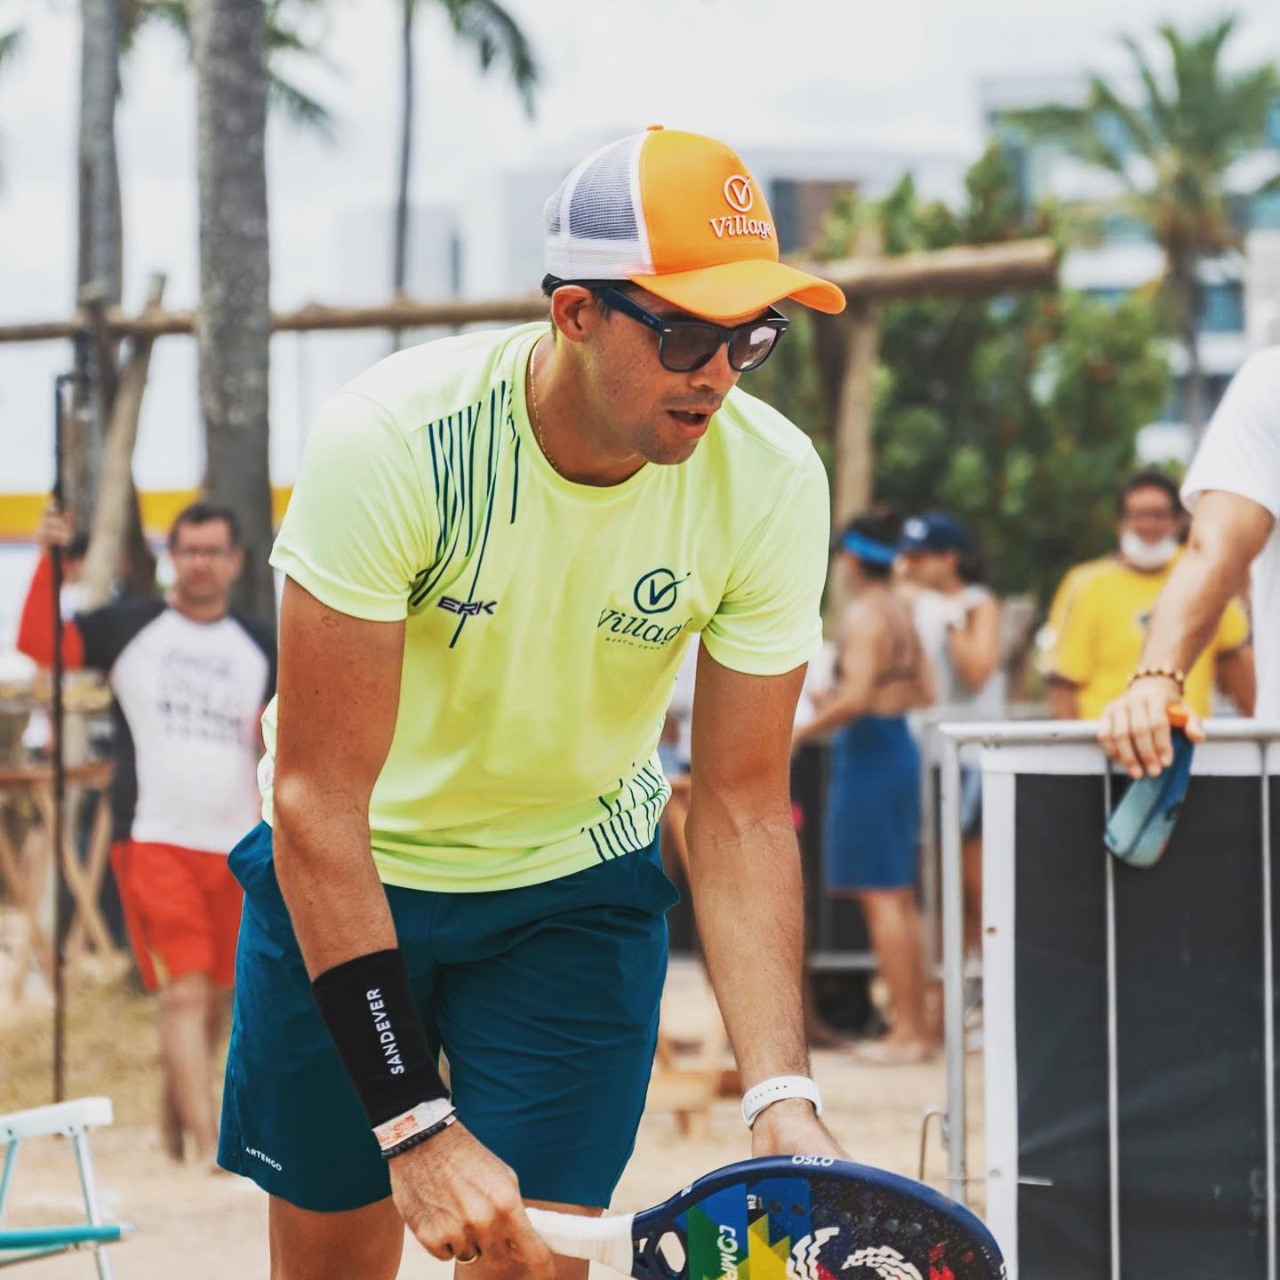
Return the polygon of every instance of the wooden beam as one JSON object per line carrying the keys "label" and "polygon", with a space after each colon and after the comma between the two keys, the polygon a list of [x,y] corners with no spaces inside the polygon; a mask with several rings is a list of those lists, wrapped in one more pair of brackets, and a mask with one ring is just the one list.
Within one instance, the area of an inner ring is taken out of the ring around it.
{"label": "wooden beam", "polygon": [[[311,303],[296,311],[272,314],[272,332],[290,332],[417,328],[431,326],[454,326],[478,323],[509,323],[539,319],[548,315],[547,300],[539,294],[524,298],[440,303],[423,303],[406,297],[383,304],[365,307],[331,307]],[[151,339],[173,335],[195,334],[195,312],[172,312],[152,307],[133,317],[114,307],[105,312],[106,329],[115,337]],[[0,343],[45,341],[69,338],[88,322],[82,315],[66,321],[0,325]]]}
{"label": "wooden beam", "polygon": [[1057,245],[1048,238],[982,246],[966,246],[942,250],[872,258],[853,258],[842,261],[800,264],[805,268],[839,285],[850,300],[878,301],[925,296],[989,296],[1035,288],[1051,288],[1057,285],[1059,260]]}
{"label": "wooden beam", "polygon": [[[982,296],[1057,285],[1058,248],[1051,240],[1041,239],[875,258],[798,264],[840,285],[851,302],[915,297]],[[508,299],[425,303],[404,296],[380,305],[361,307],[334,307],[310,304],[296,311],[273,314],[272,332],[301,332],[376,329],[405,329],[485,323],[511,323],[546,318],[548,302],[540,294]],[[113,307],[105,315],[105,331],[116,337],[152,339],[163,336],[195,333],[195,314],[150,308],[133,317]],[[69,338],[88,321],[81,315],[68,320],[0,325],[0,343],[35,342]]]}

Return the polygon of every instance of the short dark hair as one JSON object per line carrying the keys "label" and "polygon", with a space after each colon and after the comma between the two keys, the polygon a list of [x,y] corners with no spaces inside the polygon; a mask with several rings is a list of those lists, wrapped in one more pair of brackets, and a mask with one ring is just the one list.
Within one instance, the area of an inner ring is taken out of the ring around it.
{"label": "short dark hair", "polygon": [[[845,536],[852,534],[868,539],[889,549],[895,549],[899,541],[903,522],[900,513],[887,504],[878,504],[850,520],[843,529],[836,546],[841,547]],[[888,580],[893,572],[893,561],[883,563],[860,556],[855,552],[847,552],[857,559],[863,573],[869,578],[875,580]]]}
{"label": "short dark hair", "polygon": [[171,551],[175,546],[180,528],[187,525],[201,525],[215,521],[224,521],[229,529],[231,545],[238,548],[241,544],[239,524],[233,512],[228,507],[204,501],[198,501],[189,505],[179,512],[172,522],[168,537],[168,546]]}
{"label": "short dark hair", "polygon": [[596,296],[596,301],[603,314],[610,314],[613,309],[604,298],[600,297],[597,291],[603,289],[610,288],[626,290],[632,282],[628,280],[602,279],[586,279],[566,280],[547,273],[542,279],[541,288],[544,295],[549,299],[558,288],[568,285],[573,285],[591,290]]}
{"label": "short dark hair", "polygon": [[1124,517],[1126,509],[1128,496],[1139,490],[1149,488],[1159,489],[1169,498],[1174,518],[1183,512],[1178,485],[1168,474],[1156,468],[1145,468],[1131,475],[1122,486],[1116,500],[1116,517]]}

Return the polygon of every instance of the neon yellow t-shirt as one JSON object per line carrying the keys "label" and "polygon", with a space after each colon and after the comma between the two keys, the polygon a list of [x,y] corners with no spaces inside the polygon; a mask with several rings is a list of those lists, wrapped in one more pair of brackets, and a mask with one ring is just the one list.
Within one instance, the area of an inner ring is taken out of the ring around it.
{"label": "neon yellow t-shirt", "polygon": [[[326,605],[362,620],[407,621],[399,713],[390,752],[371,797],[373,859],[385,884],[459,892],[510,888],[560,877],[649,845],[670,790],[657,763],[656,743],[683,653],[696,631],[714,660],[746,674],[779,675],[804,664],[821,645],[819,605],[826,570],[829,512],[826,474],[807,437],[774,410],[735,388],[690,459],[679,466],[647,465],[620,485],[596,488],[567,482],[548,465],[529,427],[523,390],[529,354],[545,323],[433,342],[395,355],[367,371],[325,403],[313,430],[270,561]],[[269,822],[275,703],[265,713],[264,809]]]}
{"label": "neon yellow t-shirt", "polygon": [[[1110,702],[1124,692],[1130,676],[1139,664],[1146,628],[1157,599],[1173,567],[1157,573],[1142,573],[1114,560],[1094,562],[1073,580],[1070,598],[1064,601],[1051,673],[1077,686],[1080,718],[1096,719]],[[1249,640],[1250,626],[1241,604],[1231,601],[1212,640],[1186,676],[1184,700],[1200,716],[1208,715],[1211,705],[1216,658],[1241,647]]]}

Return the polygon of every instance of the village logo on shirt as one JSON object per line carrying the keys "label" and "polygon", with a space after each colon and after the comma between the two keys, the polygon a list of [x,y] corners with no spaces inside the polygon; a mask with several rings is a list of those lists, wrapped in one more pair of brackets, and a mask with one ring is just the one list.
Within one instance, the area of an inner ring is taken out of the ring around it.
{"label": "village logo on shirt", "polygon": [[669,616],[679,601],[679,588],[691,575],[679,576],[669,568],[661,567],[649,571],[640,577],[632,590],[630,602],[634,609],[607,607],[601,610],[597,623],[597,630],[602,633],[606,643],[619,643],[652,650],[664,648],[677,638],[691,623],[690,617],[675,624]]}

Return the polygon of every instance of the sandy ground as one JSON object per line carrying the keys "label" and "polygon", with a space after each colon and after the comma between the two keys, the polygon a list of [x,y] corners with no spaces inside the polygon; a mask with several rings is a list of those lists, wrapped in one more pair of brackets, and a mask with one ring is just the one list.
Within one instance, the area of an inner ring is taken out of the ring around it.
{"label": "sandy ground", "polygon": [[[252,1183],[176,1168],[160,1154],[149,1115],[155,1082],[154,1039],[147,1001],[117,993],[90,1014],[78,1006],[69,1037],[76,1052],[69,1093],[107,1092],[116,1100],[117,1125],[94,1132],[93,1149],[108,1216],[135,1225],[133,1238],[110,1252],[119,1280],[224,1280],[267,1275],[266,1199]],[[825,1096],[829,1126],[854,1159],[912,1176],[918,1173],[921,1119],[926,1108],[946,1102],[943,1061],[893,1069],[862,1067],[838,1049],[814,1054],[814,1073]],[[656,1203],[706,1171],[751,1154],[735,1101],[727,1098],[712,1105],[701,1135],[682,1136],[673,1115],[651,1109],[643,1121],[634,1156],[614,1198],[614,1209],[627,1211]],[[80,1205],[72,1151],[63,1140],[40,1140],[23,1145],[10,1196],[10,1225],[73,1220]],[[47,1102],[47,1069],[40,1030],[29,1015],[0,1024],[0,1108]],[[705,1030],[710,1016],[699,971],[684,965],[673,972],[663,1016],[668,1030],[685,1040]],[[93,1277],[94,1263],[86,1255],[69,1255],[33,1264],[28,1273],[49,1280]],[[447,1270],[408,1239],[400,1275],[404,1280],[443,1279]],[[981,1059],[969,1057],[970,1129],[980,1129]],[[931,1128],[926,1179],[941,1188],[945,1158],[935,1127]],[[970,1168],[981,1168],[980,1142],[971,1139]]]}

